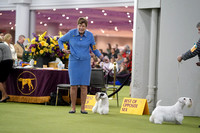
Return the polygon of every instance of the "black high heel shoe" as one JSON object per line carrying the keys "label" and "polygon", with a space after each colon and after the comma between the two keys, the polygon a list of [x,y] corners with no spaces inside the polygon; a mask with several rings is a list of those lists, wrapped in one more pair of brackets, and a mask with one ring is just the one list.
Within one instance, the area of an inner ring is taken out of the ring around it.
{"label": "black high heel shoe", "polygon": [[9,99],[11,98],[9,96],[4,99],[0,101],[0,103],[3,102],[5,102]]}

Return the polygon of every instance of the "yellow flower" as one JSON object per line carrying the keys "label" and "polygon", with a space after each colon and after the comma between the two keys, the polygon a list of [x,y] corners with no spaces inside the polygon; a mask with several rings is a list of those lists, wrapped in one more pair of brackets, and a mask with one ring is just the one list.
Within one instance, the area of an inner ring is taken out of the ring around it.
{"label": "yellow flower", "polygon": [[47,32],[46,30],[42,35],[39,36],[39,41],[42,41],[44,38]]}
{"label": "yellow flower", "polygon": [[60,39],[63,35],[61,31],[60,30],[59,34]]}
{"label": "yellow flower", "polygon": [[69,58],[69,54],[64,57],[68,59]]}
{"label": "yellow flower", "polygon": [[41,41],[41,45],[44,46],[46,42],[45,41]]}
{"label": "yellow flower", "polygon": [[37,51],[36,50],[36,48],[32,47],[31,50],[33,52]]}
{"label": "yellow flower", "polygon": [[56,45],[52,44],[51,43],[51,47],[54,47]]}
{"label": "yellow flower", "polygon": [[38,52],[36,52],[36,55],[38,55]]}
{"label": "yellow flower", "polygon": [[34,37],[31,41],[32,45],[33,44],[37,43],[35,42],[36,38]]}
{"label": "yellow flower", "polygon": [[44,52],[43,50],[40,50],[40,51],[41,56]]}
{"label": "yellow flower", "polygon": [[[53,40],[57,40],[57,38],[58,37],[54,36]],[[61,34],[62,34],[62,33],[61,32]]]}
{"label": "yellow flower", "polygon": [[68,49],[68,45],[65,44],[63,45],[65,49]]}
{"label": "yellow flower", "polygon": [[46,43],[44,45],[45,47],[49,47],[47,46],[50,44]]}
{"label": "yellow flower", "polygon": [[48,49],[46,48],[44,48],[44,52],[48,52]]}

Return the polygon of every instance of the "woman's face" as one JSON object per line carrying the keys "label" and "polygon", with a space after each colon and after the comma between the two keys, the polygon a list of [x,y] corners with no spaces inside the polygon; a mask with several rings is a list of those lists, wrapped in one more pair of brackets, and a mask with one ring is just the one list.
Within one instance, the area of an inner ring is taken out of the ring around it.
{"label": "woman's face", "polygon": [[87,27],[85,23],[81,23],[83,24],[78,24],[78,26],[77,27],[80,34],[84,34],[85,31]]}
{"label": "woman's face", "polygon": [[11,43],[12,41],[12,37],[9,37],[7,41],[7,43]]}

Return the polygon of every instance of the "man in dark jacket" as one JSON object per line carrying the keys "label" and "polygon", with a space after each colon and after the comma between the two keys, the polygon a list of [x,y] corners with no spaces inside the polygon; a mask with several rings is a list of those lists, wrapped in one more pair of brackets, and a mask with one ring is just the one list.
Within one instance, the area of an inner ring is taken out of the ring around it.
{"label": "man in dark jacket", "polygon": [[[183,59],[185,61],[186,60],[196,56],[197,54],[199,58],[199,62],[195,63],[198,65],[196,66],[200,66],[200,38],[196,44],[195,42],[195,45],[189,50],[185,53],[181,55],[180,54],[177,58],[178,62],[181,62]],[[196,27],[197,27],[199,35],[200,33],[200,22],[199,22]]]}
{"label": "man in dark jacket", "polygon": [[[183,59],[185,61],[186,60],[196,56],[197,54],[199,58],[199,62],[195,63],[198,65],[196,66],[200,66],[200,38],[197,43],[189,50],[187,52],[183,54],[178,56],[177,58],[178,62],[181,62]],[[196,27],[197,27],[199,35],[200,33],[200,22],[199,22]],[[200,129],[200,124],[199,127]]]}

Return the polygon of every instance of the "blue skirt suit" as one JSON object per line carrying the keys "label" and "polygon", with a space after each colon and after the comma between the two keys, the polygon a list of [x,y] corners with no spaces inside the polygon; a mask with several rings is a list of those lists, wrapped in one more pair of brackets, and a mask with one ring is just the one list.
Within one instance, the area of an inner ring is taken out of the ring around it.
{"label": "blue skirt suit", "polygon": [[91,67],[90,61],[91,59],[90,52],[90,48],[97,57],[99,57],[101,54],[96,48],[93,34],[90,32],[86,30],[83,36],[81,37],[78,31],[78,29],[72,29],[58,40],[59,46],[61,50],[64,48],[63,43],[69,42],[70,51],[71,53],[69,57],[69,60],[68,69],[70,81],[70,85],[84,85],[88,86],[90,85]]}

